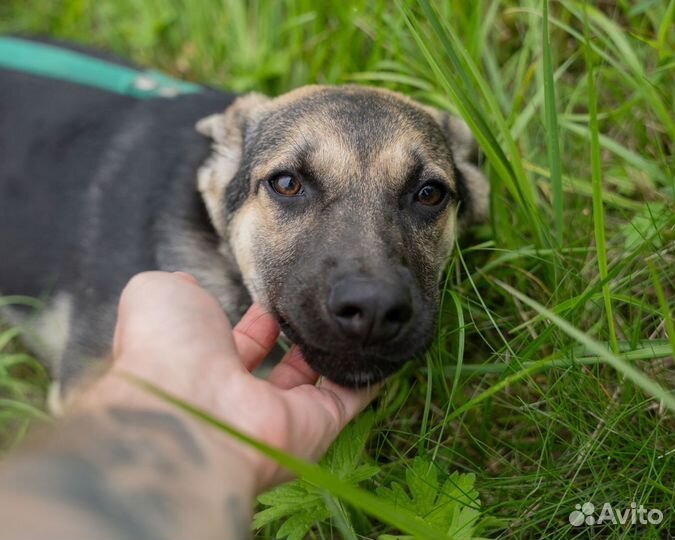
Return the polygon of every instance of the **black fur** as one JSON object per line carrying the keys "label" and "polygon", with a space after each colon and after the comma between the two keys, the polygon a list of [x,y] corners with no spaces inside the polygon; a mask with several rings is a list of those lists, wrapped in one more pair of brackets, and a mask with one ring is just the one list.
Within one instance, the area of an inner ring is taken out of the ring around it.
{"label": "black fur", "polygon": [[[391,93],[356,87],[313,88],[297,100],[280,100],[248,125],[247,107],[230,109],[228,129],[243,135],[242,157],[233,178],[221,178],[225,199],[207,195],[208,211],[197,188],[197,180],[218,178],[198,175],[199,167],[213,164],[211,141],[195,130],[196,121],[226,110],[236,96],[214,90],[170,99],[139,100],[57,80],[0,69],[0,248],[5,257],[0,267],[0,294],[16,294],[47,298],[60,293],[72,299],[72,323],[63,362],[54,364],[55,375],[65,386],[83,372],[92,359],[104,357],[110,345],[119,293],[132,275],[145,270],[192,271],[221,302],[230,317],[238,317],[251,301],[242,279],[276,316],[289,337],[299,344],[312,368],[339,383],[357,387],[377,382],[428,347],[434,331],[439,301],[438,281],[449,247],[445,225],[458,202],[462,213],[470,211],[474,201],[452,156],[448,129],[422,108]],[[324,304],[338,280],[360,275],[409,291],[412,315],[393,338],[359,342],[341,332]],[[273,163],[302,178],[306,197],[292,200],[271,194],[265,182],[274,173],[264,166]],[[267,195],[276,202],[259,210],[275,221],[254,222],[233,247],[228,235],[240,208],[249,201],[258,205]],[[439,181],[444,178],[449,194],[441,204],[422,208],[413,197],[425,181]],[[324,133],[341,137],[333,161],[318,160],[317,143]],[[393,174],[377,159],[394,147],[404,163]],[[242,264],[243,279],[234,257],[235,248],[248,248],[255,261],[255,272]]]}
{"label": "black fur", "polygon": [[[236,96],[211,90],[170,99],[139,100],[88,87],[7,70],[0,70],[0,247],[4,256],[0,269],[0,293],[45,297],[61,290],[74,295],[74,309],[85,325],[73,328],[71,355],[86,363],[88,357],[102,357],[109,342],[115,303],[124,284],[136,272],[161,268],[156,249],[163,240],[162,218],[168,215],[183,222],[186,229],[218,242],[195,184],[196,171],[210,153],[209,141],[194,130],[196,120],[225,109]],[[82,369],[71,361],[58,376],[67,379]]]}

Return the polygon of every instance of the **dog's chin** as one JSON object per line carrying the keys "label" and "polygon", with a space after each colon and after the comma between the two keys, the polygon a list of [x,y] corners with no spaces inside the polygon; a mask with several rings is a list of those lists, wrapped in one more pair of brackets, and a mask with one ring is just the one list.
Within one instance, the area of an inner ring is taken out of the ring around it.
{"label": "dog's chin", "polygon": [[349,388],[361,388],[370,386],[382,381],[400,369],[407,359],[411,358],[415,355],[405,356],[403,360],[391,362],[380,357],[356,351],[352,352],[345,350],[339,353],[331,353],[312,346],[303,341],[298,344],[305,360],[313,370],[335,383]]}
{"label": "dog's chin", "polygon": [[405,362],[420,355],[427,350],[431,340],[431,335],[425,335],[413,341],[418,345],[411,347],[403,345],[384,347],[379,350],[375,348],[350,347],[343,344],[331,346],[329,340],[324,339],[321,346],[317,346],[309,340],[304,338],[284,318],[279,318],[281,328],[288,338],[299,346],[305,360],[314,371],[339,385],[352,388],[361,388],[373,385],[382,381],[400,369]]}

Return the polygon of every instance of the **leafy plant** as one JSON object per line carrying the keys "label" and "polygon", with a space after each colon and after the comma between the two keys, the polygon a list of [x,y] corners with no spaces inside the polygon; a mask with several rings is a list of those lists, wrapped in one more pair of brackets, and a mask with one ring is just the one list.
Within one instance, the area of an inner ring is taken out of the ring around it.
{"label": "leafy plant", "polygon": [[[433,528],[455,540],[468,540],[478,538],[474,535],[479,526],[480,510],[480,502],[477,491],[474,487],[475,475],[452,473],[444,482],[439,479],[436,465],[421,457],[413,459],[412,465],[406,472],[406,485],[393,481],[390,487],[384,487],[377,490],[378,495],[400,507],[405,508],[422,518]],[[411,539],[411,536],[386,534],[380,536],[380,540]]]}
{"label": "leafy plant", "polygon": [[[474,485],[475,475],[453,473],[444,480],[439,479],[437,466],[425,458],[417,457],[406,471],[402,481],[392,480],[388,486],[377,488],[376,493],[384,502],[420,518],[441,537],[463,540],[474,539],[480,516],[480,502]],[[258,502],[267,507],[256,514],[253,525],[257,529],[273,523],[279,526],[275,531],[275,537],[291,540],[303,540],[311,529],[322,524],[349,524],[352,520],[343,518],[346,510],[326,491],[305,480],[297,480],[276,488],[258,497]],[[365,446],[372,428],[374,417],[373,413],[366,413],[345,429],[321,463],[324,468],[341,479],[357,485],[374,478],[381,472],[377,465],[366,463]],[[381,534],[381,540],[400,540],[414,538],[408,535]]]}
{"label": "leafy plant", "polygon": [[[256,529],[280,519],[282,524],[276,533],[277,537],[292,540],[302,540],[311,528],[320,523],[325,523],[331,518],[332,512],[326,499],[331,496],[315,485],[305,480],[297,480],[276,488],[258,497],[259,504],[269,507],[256,513],[253,524]],[[374,421],[374,414],[370,411],[360,416],[343,431],[320,464],[333,474],[352,484],[357,485],[371,478],[378,473],[379,467],[373,464],[364,463],[364,449]]]}

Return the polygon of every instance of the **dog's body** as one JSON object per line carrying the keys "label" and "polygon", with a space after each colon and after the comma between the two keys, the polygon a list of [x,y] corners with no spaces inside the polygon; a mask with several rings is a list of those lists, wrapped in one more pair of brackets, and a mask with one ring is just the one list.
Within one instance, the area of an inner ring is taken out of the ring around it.
{"label": "dog's body", "polygon": [[221,301],[230,316],[236,317],[250,302],[234,265],[217,251],[218,243],[195,186],[196,170],[210,155],[210,142],[193,128],[198,119],[226,108],[234,98],[225,94],[212,93],[143,101],[72,84],[4,71],[0,85],[0,216],[0,246],[5,259],[0,266],[0,290],[4,294],[19,294],[43,298],[48,306],[40,315],[29,314],[28,339],[49,362],[56,378],[68,380],[82,372],[83,363],[104,356],[110,343],[119,293],[129,277],[139,271],[157,269],[192,271]]}
{"label": "dog's body", "polygon": [[27,325],[27,337],[38,352],[49,361],[55,377],[67,383],[77,377],[92,359],[105,356],[111,340],[117,299],[125,282],[136,272],[153,269],[190,271],[219,300],[230,317],[237,318],[254,299],[275,313],[287,335],[301,346],[311,366],[340,383],[357,386],[381,379],[427,346],[433,332],[440,274],[457,234],[457,207],[463,224],[482,217],[486,211],[487,183],[470,161],[473,142],[463,123],[390,92],[356,87],[307,87],[273,100],[255,94],[239,97],[211,90],[170,99],[139,100],[61,81],[0,69],[0,249],[5,257],[0,267],[0,293],[26,295],[45,299],[47,308],[37,315],[16,308],[5,313],[12,321]]}

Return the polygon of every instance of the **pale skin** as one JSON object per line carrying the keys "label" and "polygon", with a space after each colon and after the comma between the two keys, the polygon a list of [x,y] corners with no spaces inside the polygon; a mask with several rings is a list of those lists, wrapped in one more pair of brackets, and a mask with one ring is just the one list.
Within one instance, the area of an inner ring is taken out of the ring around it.
{"label": "pale skin", "polygon": [[256,439],[307,460],[317,461],[346,424],[374,398],[377,389],[349,390],[322,379],[306,364],[298,350],[293,347],[265,381],[250,374],[272,350],[280,330],[272,317],[254,304],[233,330],[219,305],[189,274],[148,272],[132,278],[121,297],[113,346],[113,367],[77,399],[64,418],[5,460],[0,468],[0,539],[137,539],[247,539],[254,497],[263,490],[290,478],[288,472],[256,451],[202,423],[130,382],[122,373],[137,376],[198,407]]}

